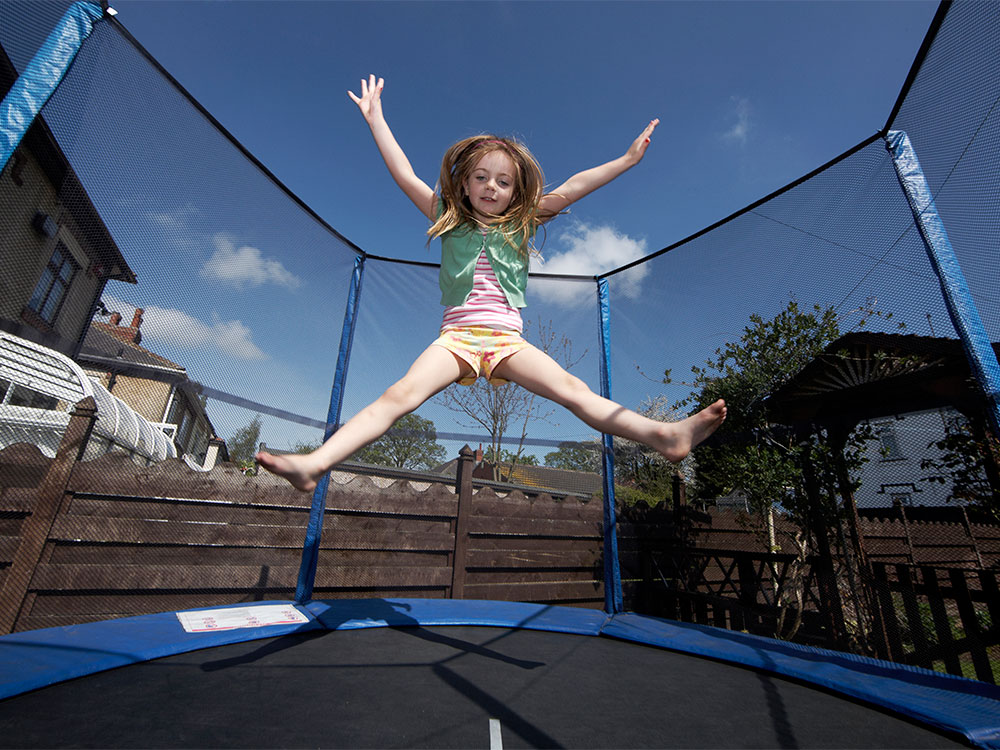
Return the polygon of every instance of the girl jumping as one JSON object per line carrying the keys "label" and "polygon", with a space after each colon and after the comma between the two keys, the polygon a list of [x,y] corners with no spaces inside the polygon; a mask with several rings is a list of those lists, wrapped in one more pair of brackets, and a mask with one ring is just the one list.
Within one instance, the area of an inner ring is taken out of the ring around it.
{"label": "girl jumping", "polygon": [[471,384],[481,375],[497,386],[509,380],[568,409],[595,430],[644,443],[662,454],[668,461],[679,462],[724,421],[727,409],[722,399],[680,422],[668,423],[652,420],[592,392],[583,381],[567,372],[556,361],[521,337],[530,242],[537,229],[576,201],[619,176],[642,159],[658,120],[651,121],[622,157],[574,175],[554,191],[545,194],[543,172],[531,153],[516,140],[490,135],[473,136],[455,143],[443,157],[438,195],[417,176],[385,120],[380,103],[384,80],[373,75],[361,82],[361,97],[349,92],[369,126],[378,149],[397,185],[432,223],[427,235],[442,240],[442,256],[439,280],[445,309],[440,336],[418,357],[405,376],[339,428],[324,444],[309,454],[272,455],[262,451],[255,458],[266,469],[288,480],[297,490],[310,491],[327,471],[388,431],[394,423],[452,383]]}

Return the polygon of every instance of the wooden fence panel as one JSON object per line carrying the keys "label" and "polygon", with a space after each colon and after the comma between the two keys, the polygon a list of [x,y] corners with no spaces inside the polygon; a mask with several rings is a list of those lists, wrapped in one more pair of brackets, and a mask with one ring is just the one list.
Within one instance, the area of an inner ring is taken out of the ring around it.
{"label": "wooden fence panel", "polygon": [[[312,498],[269,475],[249,476],[224,463],[209,472],[193,472],[178,460],[138,467],[123,455],[111,454],[87,463],[61,462],[69,471],[58,487],[52,483],[51,467],[58,463],[25,446],[16,446],[0,453],[0,516],[0,586],[6,583],[9,562],[23,545],[21,530],[34,517],[39,489],[48,482],[51,520],[21,591],[9,605],[17,630],[161,611],[291,596],[296,584]],[[333,473],[328,492],[314,593],[314,597],[467,596],[599,606],[603,603],[601,503],[556,499],[544,494],[499,493],[488,487],[474,493],[469,481],[464,502],[449,481],[424,481]],[[467,506],[464,537],[456,533],[461,503]],[[457,569],[467,576],[467,589],[454,591]],[[25,463],[27,471],[9,471],[12,461]]]}
{"label": "wooden fence panel", "polygon": [[1000,595],[998,591],[998,571],[879,563],[874,566],[876,584],[893,660],[995,683],[1000,679],[1000,633],[994,614],[1000,611]]}
{"label": "wooden fence panel", "polygon": [[556,500],[546,493],[528,498],[520,490],[501,497],[491,488],[483,488],[473,495],[467,526],[469,532],[462,589],[456,596],[519,601],[530,601],[598,607],[603,605],[602,521],[603,510],[599,502],[584,502],[574,499]]}
{"label": "wooden fence panel", "polygon": [[1000,525],[972,522],[970,526],[973,536],[976,540],[982,561],[982,567],[988,569],[1000,567]]}

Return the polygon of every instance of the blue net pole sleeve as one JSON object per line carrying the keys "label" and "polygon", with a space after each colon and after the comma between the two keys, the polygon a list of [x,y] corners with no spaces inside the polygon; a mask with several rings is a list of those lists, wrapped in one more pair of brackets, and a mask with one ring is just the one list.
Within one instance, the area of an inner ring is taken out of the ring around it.
{"label": "blue net pole sleeve", "polygon": [[[357,312],[360,300],[365,257],[360,255],[356,257],[347,300],[336,369],[331,395],[326,429],[324,435],[324,443],[339,428],[350,356],[356,325]],[[296,589],[295,601],[300,604],[311,599],[316,574],[325,508],[325,500],[330,475],[326,472],[314,491]]]}
{"label": "blue net pole sleeve", "polygon": [[[59,85],[80,48],[93,29],[93,24],[104,16],[99,5],[83,1],[75,3],[69,8],[25,69],[15,82],[0,104],[0,170],[5,167],[38,114]],[[22,7],[30,11],[30,4]]]}
{"label": "blue net pole sleeve", "polygon": [[995,434],[1000,435],[1000,366],[965,278],[934,202],[930,189],[908,136],[904,131],[888,131],[886,145],[892,157],[897,176],[904,191],[934,269],[938,277],[949,314],[962,343],[971,368],[987,399],[987,412]]}
{"label": "blue net pole sleeve", "polygon": [[[604,515],[604,559],[605,611],[609,614],[615,614],[623,610],[623,597],[618,553],[614,487],[614,468],[613,437],[605,432],[602,436]],[[610,307],[608,281],[602,278],[597,280],[597,287],[600,323],[599,327],[601,396],[611,399],[610,366]]]}

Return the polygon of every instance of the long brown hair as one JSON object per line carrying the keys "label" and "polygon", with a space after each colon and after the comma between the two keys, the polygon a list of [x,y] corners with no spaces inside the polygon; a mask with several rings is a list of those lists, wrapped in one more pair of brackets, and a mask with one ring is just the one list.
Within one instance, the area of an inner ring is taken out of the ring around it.
{"label": "long brown hair", "polygon": [[464,193],[463,186],[483,156],[494,151],[500,151],[509,157],[514,165],[514,188],[511,202],[503,214],[496,217],[494,223],[499,226],[506,242],[523,254],[528,256],[531,237],[540,223],[537,213],[539,202],[543,194],[544,178],[541,167],[527,148],[516,140],[489,134],[483,134],[464,139],[451,146],[443,157],[438,187],[443,207],[442,213],[428,230],[429,240],[467,223],[474,227],[476,223],[468,198]]}

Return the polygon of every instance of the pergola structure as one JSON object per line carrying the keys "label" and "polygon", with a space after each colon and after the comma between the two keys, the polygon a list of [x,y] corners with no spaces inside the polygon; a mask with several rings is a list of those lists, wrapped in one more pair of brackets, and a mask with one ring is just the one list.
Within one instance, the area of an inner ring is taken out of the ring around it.
{"label": "pergola structure", "polygon": [[[841,336],[766,400],[769,421],[807,431],[825,429],[835,448],[842,449],[848,436],[864,420],[951,406],[966,417],[977,439],[984,439],[991,429],[985,415],[983,393],[973,376],[960,341],[955,339],[863,332],[856,332]],[[987,455],[985,465],[991,486],[1000,488],[1000,470],[993,455]],[[1000,354],[1000,343],[992,343],[994,354]]]}
{"label": "pergola structure", "polygon": [[[794,426],[808,423],[828,427],[849,426],[849,431],[863,420],[947,406],[953,407],[974,422],[983,422],[983,395],[972,375],[960,341],[956,339],[862,332],[854,332],[837,339],[795,376],[767,399],[768,416],[774,422]],[[1000,353],[1000,344],[993,343],[994,351]]]}
{"label": "pergola structure", "polygon": [[[866,556],[861,536],[851,480],[843,452],[849,437],[861,421],[951,406],[966,417],[976,438],[983,441],[991,429],[984,409],[985,398],[971,371],[961,341],[953,339],[867,332],[854,332],[841,337],[830,344],[797,374],[767,398],[765,403],[769,421],[788,426],[801,435],[825,431],[835,456],[839,490],[846,513],[853,550],[859,572],[866,570]],[[984,463],[991,487],[1000,489],[1000,471],[994,455],[988,451]],[[818,488],[809,466],[802,466],[813,502],[818,504]],[[816,534],[821,556],[830,559],[826,534]],[[837,599],[840,595],[833,587],[827,594]],[[992,343],[994,353],[1000,353],[1000,344]]]}

